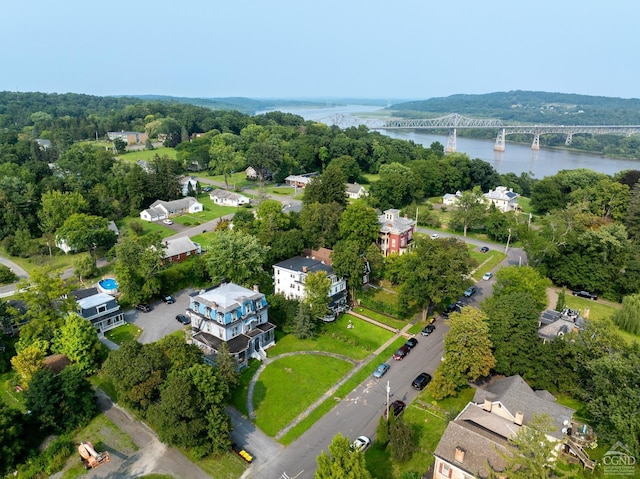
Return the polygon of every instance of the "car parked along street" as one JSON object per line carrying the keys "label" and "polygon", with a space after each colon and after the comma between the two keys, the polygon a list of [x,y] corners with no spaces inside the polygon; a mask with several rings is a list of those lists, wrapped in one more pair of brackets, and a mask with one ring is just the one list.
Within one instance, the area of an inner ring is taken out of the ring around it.
{"label": "car parked along street", "polygon": [[424,372],[423,372],[415,378],[413,382],[412,381],[412,386],[413,388],[418,390],[422,390],[428,385],[432,378],[428,373]]}
{"label": "car parked along street", "polygon": [[405,345],[401,347],[393,354],[393,359],[398,360],[402,360],[409,353],[411,349],[406,345]]}
{"label": "car parked along street", "polygon": [[390,369],[390,365],[386,363],[381,363],[376,369],[373,374],[374,378],[380,378],[385,375],[388,370]]}
{"label": "car parked along street", "polygon": [[429,336],[434,330],[435,332],[435,325],[431,324],[429,324],[422,329],[421,334],[421,335],[425,336]]}
{"label": "car parked along street", "polygon": [[584,298],[596,301],[598,299],[597,295],[588,291],[582,290],[580,291],[574,291],[573,294],[575,296]]}

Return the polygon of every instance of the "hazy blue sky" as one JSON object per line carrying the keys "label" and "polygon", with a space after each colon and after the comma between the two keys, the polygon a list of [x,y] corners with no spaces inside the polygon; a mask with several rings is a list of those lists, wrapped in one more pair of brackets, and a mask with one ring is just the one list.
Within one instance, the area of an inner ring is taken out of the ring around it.
{"label": "hazy blue sky", "polygon": [[401,98],[420,99],[462,93],[470,94],[514,90],[532,90],[632,98],[639,98],[640,1],[636,0],[539,0],[535,2],[516,0],[465,0],[457,1],[401,0],[222,0],[140,0],[96,2],[89,0],[7,0],[0,13],[0,90],[86,93],[99,95],[140,94],[211,97],[243,96],[256,98],[347,97],[396,99]]}

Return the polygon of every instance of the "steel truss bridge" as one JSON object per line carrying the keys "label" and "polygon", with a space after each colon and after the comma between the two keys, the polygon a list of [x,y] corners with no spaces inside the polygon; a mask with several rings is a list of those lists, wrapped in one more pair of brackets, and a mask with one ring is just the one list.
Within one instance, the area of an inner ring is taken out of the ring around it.
{"label": "steel truss bridge", "polygon": [[363,125],[375,130],[413,129],[436,130],[449,130],[449,135],[445,152],[456,152],[456,129],[489,129],[498,130],[494,151],[505,151],[505,140],[507,135],[520,134],[533,134],[532,150],[540,149],[540,135],[547,134],[559,134],[566,135],[565,145],[570,145],[574,134],[611,135],[623,135],[628,136],[640,133],[640,125],[581,126],[531,125],[505,125],[500,119],[480,119],[470,118],[457,114],[452,114],[437,118],[427,119],[400,119],[396,120],[362,119],[355,117],[341,114],[337,114],[331,117],[319,120],[324,123],[345,128]]}

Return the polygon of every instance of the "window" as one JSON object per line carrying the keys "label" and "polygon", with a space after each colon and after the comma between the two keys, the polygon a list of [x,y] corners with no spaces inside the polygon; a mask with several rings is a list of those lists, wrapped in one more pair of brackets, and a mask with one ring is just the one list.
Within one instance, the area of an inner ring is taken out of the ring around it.
{"label": "window", "polygon": [[96,307],[97,314],[98,313],[103,313],[107,311],[107,306],[108,305],[104,304]]}
{"label": "window", "polygon": [[392,247],[395,247],[396,245],[396,239],[394,239],[396,238],[392,239],[391,244]]}
{"label": "window", "polygon": [[447,477],[451,477],[452,473],[452,470],[450,465],[446,463],[441,463],[440,466],[440,473],[445,476]]}

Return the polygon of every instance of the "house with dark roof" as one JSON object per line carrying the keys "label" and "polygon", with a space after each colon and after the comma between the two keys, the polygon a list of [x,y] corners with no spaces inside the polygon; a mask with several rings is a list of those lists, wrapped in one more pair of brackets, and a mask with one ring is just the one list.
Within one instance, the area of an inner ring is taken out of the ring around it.
{"label": "house with dark roof", "polygon": [[216,204],[222,206],[227,206],[238,207],[250,204],[250,198],[243,195],[235,192],[222,189],[216,189],[210,193],[210,199]]}
{"label": "house with dark roof", "polygon": [[191,342],[199,347],[204,353],[206,362],[215,364],[215,356],[224,342],[235,359],[239,369],[246,367],[251,357],[262,361],[267,358],[265,350],[275,344],[275,325],[268,321],[268,305],[265,295],[259,292],[257,286],[252,290],[233,283],[224,283],[214,287],[190,294],[190,302],[186,314],[191,319],[192,331]]}
{"label": "house with dark roof", "polygon": [[407,252],[413,240],[416,222],[406,216],[400,217],[400,210],[396,209],[387,209],[383,214],[378,217],[380,228],[379,238],[377,243],[382,253],[385,257],[391,254],[402,254]]}
{"label": "house with dark roof", "polygon": [[168,201],[158,200],[151,204],[150,207],[144,210],[140,213],[140,217],[142,220],[151,222],[165,219],[187,213],[195,213],[203,211],[203,205],[194,198],[192,197],[186,197],[178,200]]}
{"label": "house with dark roof", "polygon": [[311,273],[320,271],[324,272],[330,281],[329,298],[329,308],[335,313],[343,311],[347,305],[347,287],[345,279],[337,276],[334,272],[332,266],[321,260],[314,257],[310,257],[296,256],[273,265],[274,273],[274,292],[277,294],[282,294],[290,299],[302,300],[306,298],[305,282],[307,275]]}
{"label": "house with dark roof", "polygon": [[581,315],[579,310],[574,310],[566,307],[560,312],[553,310],[545,310],[540,316],[538,326],[538,336],[545,343],[552,341],[567,334],[582,332],[586,326],[586,319]]}
{"label": "house with dark roof", "polygon": [[96,288],[89,288],[85,290],[77,290],[72,293],[76,300],[78,313],[81,317],[90,321],[99,334],[100,334],[115,328],[125,323],[124,314],[119,305],[114,297],[108,294],[99,292]]}
{"label": "house with dark roof", "polygon": [[11,336],[18,335],[20,328],[29,322],[25,317],[27,310],[26,304],[23,301],[10,299],[5,302],[7,307],[6,312],[3,316],[0,316],[0,331],[4,334]]}
{"label": "house with dark roof", "polygon": [[455,419],[449,423],[435,451],[434,479],[468,479],[476,477],[484,478],[489,477],[490,468],[498,473],[506,467],[504,456],[509,450],[509,439],[513,438],[521,427],[530,427],[535,415],[545,414],[552,419],[555,430],[549,433],[548,438],[557,443],[557,450],[568,453],[582,461],[586,467],[593,467],[593,463],[581,447],[589,442],[579,443],[578,434],[588,429],[580,427],[572,418],[575,410],[557,403],[553,395],[544,390],[533,390],[519,375],[493,380],[487,386],[477,389],[473,399]]}

